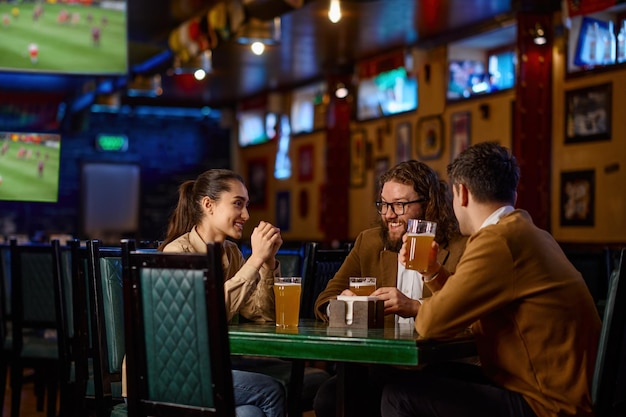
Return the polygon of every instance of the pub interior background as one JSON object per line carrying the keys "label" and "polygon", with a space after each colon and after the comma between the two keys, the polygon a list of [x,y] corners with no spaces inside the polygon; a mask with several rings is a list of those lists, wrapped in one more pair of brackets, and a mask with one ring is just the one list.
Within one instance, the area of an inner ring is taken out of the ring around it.
{"label": "pub interior background", "polygon": [[[25,235],[32,239],[62,234],[84,239],[96,238],[115,243],[123,236],[152,241],[162,239],[182,181],[193,178],[208,168],[225,167],[238,171],[247,181],[251,196],[250,217],[243,236],[248,236],[260,219],[279,225],[284,241],[349,241],[375,221],[376,178],[386,168],[408,158],[424,160],[444,177],[447,163],[467,144],[490,140],[512,148],[520,161],[523,176],[517,205],[530,211],[538,225],[550,231],[560,243],[587,245],[618,245],[626,242],[626,195],[621,191],[626,175],[621,165],[626,159],[626,123],[618,109],[626,107],[626,65],[619,61],[623,58],[625,6],[618,4],[598,10],[589,2],[511,2],[502,2],[508,12],[459,31],[415,42],[361,59],[349,66],[340,63],[323,77],[307,83],[263,90],[219,107],[144,97],[134,101],[128,92],[136,87],[130,82],[102,93],[93,87],[93,79],[81,79],[79,86],[69,82],[60,99],[38,76],[18,73],[0,76],[0,131],[33,131],[27,120],[30,114],[62,103],[67,111],[52,131],[62,134],[58,202],[0,201],[0,236]],[[515,64],[515,85],[466,97],[449,92],[451,61],[464,64],[480,61],[487,67],[487,56],[506,57],[508,52]],[[364,108],[357,89],[367,90],[364,82],[399,68],[405,69],[404,83],[414,79],[416,109],[392,115],[381,115],[381,108]],[[613,22],[615,51],[610,62],[594,62],[588,43],[596,40],[580,39],[583,29],[603,29],[608,21]],[[259,144],[240,145],[243,115],[262,115],[245,128],[258,122],[275,138]],[[95,145],[99,135],[128,139],[123,151],[104,152]],[[106,180],[90,184],[85,165],[106,165]],[[294,108],[309,115],[301,132],[294,132]],[[347,86],[348,96],[339,99],[334,92],[339,83]],[[546,32],[546,44],[538,45],[534,41],[539,28]],[[89,185],[95,188],[95,203],[85,201]],[[185,76],[186,91],[201,89]],[[478,38],[492,41],[477,48],[471,42]],[[265,4],[286,3],[293,6],[297,1],[278,1]],[[96,214],[86,212],[92,204],[97,206]],[[17,109],[24,117],[11,119]],[[582,9],[573,9],[569,3],[578,3]],[[305,2],[301,7],[314,7],[313,2]],[[207,8],[219,2],[204,2]],[[291,126],[283,120],[291,116]]]}

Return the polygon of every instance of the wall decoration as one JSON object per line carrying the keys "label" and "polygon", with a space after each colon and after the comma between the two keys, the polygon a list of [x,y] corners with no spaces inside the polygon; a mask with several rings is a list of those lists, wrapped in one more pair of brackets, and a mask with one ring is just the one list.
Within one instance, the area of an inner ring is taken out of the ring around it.
{"label": "wall decoration", "polygon": [[314,146],[311,144],[307,145],[299,146],[298,153],[298,181],[303,182],[312,181],[314,172]]}
{"label": "wall decoration", "polygon": [[406,161],[411,159],[411,125],[408,121],[397,125],[396,130],[396,164],[401,162]]}
{"label": "wall decoration", "polygon": [[276,193],[276,225],[282,232],[289,231],[290,227],[291,208],[290,195],[291,195],[290,191],[280,191]]}
{"label": "wall decoration", "polygon": [[611,139],[612,86],[610,83],[565,92],[565,143],[575,143]]}
{"label": "wall decoration", "polygon": [[389,158],[387,157],[382,157],[376,159],[374,166],[374,197],[372,201],[377,201],[380,195],[379,178],[389,169],[390,165]]}
{"label": "wall decoration", "polygon": [[258,158],[256,159],[252,159],[248,161],[248,177],[247,184],[250,206],[256,208],[264,209],[266,206],[266,198],[268,182],[267,169],[267,158]]}
{"label": "wall decoration", "polygon": [[451,114],[451,120],[450,137],[451,141],[450,154],[450,161],[452,161],[464,150],[470,146],[470,139],[471,117],[470,112],[459,112]]}
{"label": "wall decoration", "polygon": [[561,226],[594,226],[595,180],[595,170],[583,170],[581,171],[562,172],[560,190],[561,197],[560,206],[560,222]]}
{"label": "wall decoration", "polygon": [[430,116],[419,119],[417,126],[417,140],[416,144],[417,156],[422,160],[429,160],[438,158],[440,156],[443,149],[443,122],[440,116]]}
{"label": "wall decoration", "polygon": [[354,187],[360,187],[365,185],[366,155],[366,139],[365,130],[359,129],[360,130],[353,131],[351,135],[350,150],[350,156],[351,160],[350,169],[350,184]]}

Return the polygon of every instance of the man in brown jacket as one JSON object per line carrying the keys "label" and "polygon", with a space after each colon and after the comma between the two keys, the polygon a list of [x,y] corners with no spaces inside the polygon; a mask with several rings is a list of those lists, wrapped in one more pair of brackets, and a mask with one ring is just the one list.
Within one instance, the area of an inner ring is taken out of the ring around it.
{"label": "man in brown jacket", "polygon": [[[469,236],[465,251],[453,274],[432,258],[424,279],[434,293],[419,306],[414,328],[426,338],[444,338],[470,326],[475,336],[482,368],[451,375],[449,368],[446,375],[436,371],[416,373],[385,388],[381,408],[383,417],[538,417],[593,416],[590,391],[597,352],[601,323],[594,301],[581,275],[567,259],[559,245],[549,233],[536,227],[527,211],[514,208],[520,171],[515,158],[509,150],[495,143],[475,144],[463,152],[448,168],[454,199],[454,210],[463,234]],[[399,254],[402,262],[407,257],[404,246]]]}
{"label": "man in brown jacket", "polygon": [[[440,180],[436,172],[422,162],[412,160],[398,164],[383,174],[379,180],[380,195],[376,205],[380,217],[378,226],[364,231],[359,234],[351,251],[338,271],[314,304],[317,318],[328,321],[327,308],[329,301],[340,295],[356,295],[349,290],[349,277],[377,277],[377,289],[372,295],[377,296],[384,301],[385,313],[385,327],[400,325],[411,332],[420,299],[430,295],[428,288],[423,285],[422,276],[416,271],[406,269],[398,262],[398,252],[402,244],[402,238],[406,232],[409,218],[424,219],[437,222],[435,241],[439,244],[438,262],[453,272],[463,252],[466,240],[461,234],[452,207],[451,195],[446,183]],[[394,378],[389,368],[369,367],[370,391],[363,396],[369,416],[379,416],[381,391],[384,382]],[[330,417],[336,415],[336,378],[331,378],[320,387],[314,401],[316,417]]]}

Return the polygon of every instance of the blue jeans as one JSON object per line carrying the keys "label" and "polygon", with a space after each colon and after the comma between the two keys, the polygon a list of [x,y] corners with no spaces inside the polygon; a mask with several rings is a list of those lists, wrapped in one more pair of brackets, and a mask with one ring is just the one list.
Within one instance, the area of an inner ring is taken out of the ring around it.
{"label": "blue jeans", "polygon": [[235,404],[237,417],[284,417],[285,413],[285,394],[283,386],[278,381],[271,377],[260,373],[236,370],[232,371]]}

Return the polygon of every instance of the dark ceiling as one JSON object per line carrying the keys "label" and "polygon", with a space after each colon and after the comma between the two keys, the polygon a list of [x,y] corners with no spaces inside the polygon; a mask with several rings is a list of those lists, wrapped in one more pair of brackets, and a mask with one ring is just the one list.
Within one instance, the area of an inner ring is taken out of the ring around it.
{"label": "dark ceiling", "polygon": [[[118,93],[123,103],[189,107],[208,106],[215,108],[232,105],[239,100],[266,92],[286,90],[336,74],[352,71],[355,62],[409,46],[430,47],[463,38],[513,22],[516,11],[543,9],[548,4],[559,4],[558,0],[341,0],[342,20],[335,24],[328,20],[329,0],[242,0],[246,18],[255,17],[266,20],[279,14],[281,18],[281,40],[279,44],[268,47],[262,56],[253,55],[248,46],[237,43],[234,36],[220,40],[212,51],[212,72],[202,81],[197,81],[189,74],[172,74],[173,55],[168,45],[168,38],[171,32],[190,19],[202,15],[218,4],[221,0],[128,0],[128,26],[130,73],[126,78],[107,83],[109,90],[104,93]],[[37,90],[48,88],[48,77],[38,79],[22,74],[0,77],[0,92],[9,89]],[[127,92],[127,87],[133,86],[141,79],[153,80],[160,77],[162,93],[156,97],[131,97]],[[301,8],[291,8],[288,4],[302,2]],[[71,86],[76,84],[69,81],[56,84]],[[84,89],[83,81],[79,80],[79,89]],[[76,108],[83,106],[88,100],[83,100]]]}
{"label": "dark ceiling", "polygon": [[[279,44],[268,47],[262,56],[253,55],[248,46],[237,43],[234,37],[220,42],[212,52],[213,71],[201,82],[193,80],[190,75],[173,75],[162,66],[156,68],[161,72],[162,96],[148,100],[186,105],[203,104],[213,106],[229,105],[239,99],[272,90],[287,89],[323,78],[338,71],[350,70],[355,61],[376,56],[388,51],[412,45],[430,46],[474,33],[481,28],[496,28],[500,22],[511,21],[513,8],[511,0],[341,0],[342,20],[335,25],[328,20],[329,0],[304,1],[302,7],[292,10],[285,6],[285,0],[252,0],[243,3],[248,16],[255,15],[264,18],[277,14],[281,15],[281,40]],[[149,54],[159,57],[167,48],[166,41],[170,31],[180,24],[182,20],[171,17],[179,0],[129,0],[129,36],[131,43],[131,65],[144,66]],[[198,2],[196,15],[211,7],[215,2]]]}

